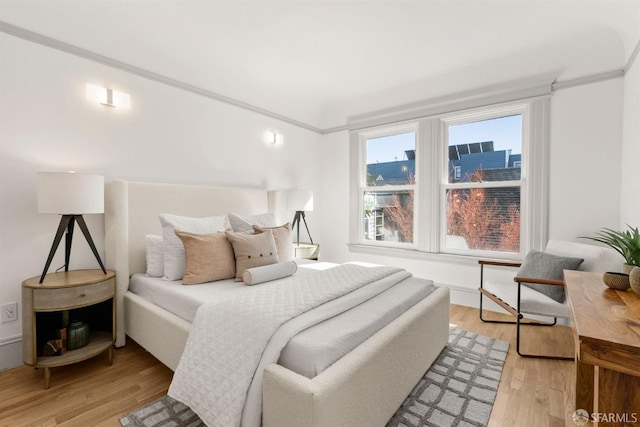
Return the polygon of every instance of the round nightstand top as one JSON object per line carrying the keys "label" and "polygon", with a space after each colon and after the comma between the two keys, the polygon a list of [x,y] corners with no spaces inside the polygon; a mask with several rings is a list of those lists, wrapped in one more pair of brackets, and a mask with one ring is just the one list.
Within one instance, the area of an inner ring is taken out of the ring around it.
{"label": "round nightstand top", "polygon": [[84,269],[82,270],[74,270],[51,273],[46,275],[43,283],[39,283],[40,276],[36,276],[23,281],[22,286],[32,288],[59,288],[79,286],[102,282],[115,277],[115,272],[110,270],[105,274],[99,269]]}

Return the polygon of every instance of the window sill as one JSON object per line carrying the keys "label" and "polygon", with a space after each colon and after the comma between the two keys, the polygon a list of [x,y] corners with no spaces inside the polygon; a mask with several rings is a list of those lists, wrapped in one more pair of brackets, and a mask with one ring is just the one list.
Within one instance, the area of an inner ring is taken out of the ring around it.
{"label": "window sill", "polygon": [[366,254],[371,255],[423,260],[429,261],[471,265],[477,265],[479,259],[491,261],[506,262],[520,261],[518,257],[510,258],[496,258],[488,256],[467,255],[463,255],[444,253],[434,253],[422,251],[415,249],[388,247],[359,244],[347,244],[350,252]]}

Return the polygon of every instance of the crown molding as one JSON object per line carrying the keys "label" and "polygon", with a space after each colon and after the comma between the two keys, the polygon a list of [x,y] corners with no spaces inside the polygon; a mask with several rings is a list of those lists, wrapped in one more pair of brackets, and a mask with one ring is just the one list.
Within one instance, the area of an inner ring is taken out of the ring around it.
{"label": "crown molding", "polygon": [[[419,102],[401,105],[386,109],[355,116],[349,117],[347,129],[354,130],[403,121],[454,111],[458,111],[476,107],[490,105],[510,101],[548,95],[555,91],[609,80],[624,77],[625,69],[620,69],[563,81],[553,81],[546,79],[520,83],[513,83],[496,86],[490,86],[462,93],[454,94]],[[637,57],[638,46],[635,52]]]}
{"label": "crown molding", "polygon": [[552,90],[555,91],[574,87],[589,84],[595,83],[618,78],[623,77],[625,73],[625,69],[621,69],[582,77],[578,78],[555,82],[552,85]]}
{"label": "crown molding", "polygon": [[629,71],[634,64],[637,57],[640,51],[640,40],[639,40],[629,58],[625,66],[624,71],[626,73]]}
{"label": "crown molding", "polygon": [[[349,117],[347,124],[326,128],[320,128],[245,102],[127,63],[111,58],[5,22],[0,20],[0,32],[28,41],[123,71],[163,84],[268,117],[323,135],[339,132],[372,124],[392,120],[397,121],[403,118],[428,115],[433,112],[432,108],[438,109],[442,108],[442,104],[452,104],[453,99],[460,101],[459,94],[440,98],[432,100],[406,104],[370,113]],[[640,51],[640,40],[623,69],[562,81],[556,81],[551,84],[551,90],[555,91],[617,78],[623,77],[633,65]],[[472,98],[483,90],[469,91],[464,97]],[[524,92],[533,88],[527,86],[522,94],[525,98],[532,95]],[[483,88],[485,98],[487,89],[493,92],[496,88]],[[469,103],[469,98],[461,100]],[[508,89],[513,91],[513,86]]]}
{"label": "crown molding", "polygon": [[427,117],[484,106],[551,95],[553,79],[545,77],[511,82],[503,84],[487,86],[457,93],[389,108],[347,118],[350,130],[354,130]]}
{"label": "crown molding", "polygon": [[47,47],[114,68],[166,85],[183,90],[265,116],[282,121],[319,134],[323,134],[323,130],[317,127],[242,101],[160,74],[87,50],[8,23],[0,21],[0,32]]}
{"label": "crown molding", "polygon": [[349,130],[349,126],[346,124],[344,125],[334,126],[334,127],[322,129],[320,133],[323,135],[328,134],[335,133],[347,130]]}

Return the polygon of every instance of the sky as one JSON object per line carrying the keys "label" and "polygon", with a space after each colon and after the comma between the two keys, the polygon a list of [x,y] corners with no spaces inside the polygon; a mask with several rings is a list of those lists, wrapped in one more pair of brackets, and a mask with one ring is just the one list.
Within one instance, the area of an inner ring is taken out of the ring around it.
{"label": "sky", "polygon": [[[463,124],[449,127],[449,145],[456,145],[475,142],[494,141],[494,151],[511,149],[513,154],[521,154],[522,126],[522,115],[514,115],[495,119]],[[390,162],[396,160],[406,160],[405,151],[415,149],[415,133],[400,134],[367,140],[367,164],[381,162]]]}

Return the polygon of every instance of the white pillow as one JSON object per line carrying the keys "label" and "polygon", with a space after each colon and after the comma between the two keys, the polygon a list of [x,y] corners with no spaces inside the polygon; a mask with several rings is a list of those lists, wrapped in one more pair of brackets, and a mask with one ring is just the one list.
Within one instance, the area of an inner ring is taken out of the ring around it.
{"label": "white pillow", "polygon": [[228,213],[228,219],[234,233],[254,234],[253,226],[255,225],[261,227],[276,227],[274,215],[272,213],[268,213],[244,216],[233,213]]}
{"label": "white pillow", "polygon": [[185,254],[184,247],[182,242],[175,233],[175,230],[198,234],[208,234],[225,231],[227,227],[227,222],[226,215],[201,218],[196,218],[167,214],[160,214],[159,219],[161,223],[163,231],[164,265],[164,277],[168,280],[179,280],[183,278],[185,271]]}
{"label": "white pillow", "polygon": [[152,277],[162,277],[164,274],[164,257],[163,240],[162,236],[149,234],[145,236],[146,248],[146,275]]}
{"label": "white pillow", "polygon": [[246,269],[243,274],[243,280],[246,285],[254,285],[290,276],[294,274],[297,270],[297,265],[295,261],[286,261],[273,264],[250,268]]}

